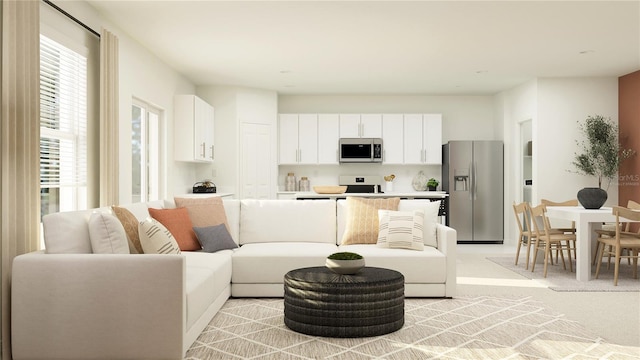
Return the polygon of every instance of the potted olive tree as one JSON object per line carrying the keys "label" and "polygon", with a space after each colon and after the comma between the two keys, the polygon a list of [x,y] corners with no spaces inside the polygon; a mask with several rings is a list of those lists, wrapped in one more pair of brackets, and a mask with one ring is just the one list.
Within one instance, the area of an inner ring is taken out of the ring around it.
{"label": "potted olive tree", "polygon": [[580,190],[577,195],[579,201],[586,209],[598,209],[607,201],[607,193],[602,187],[603,180],[608,180],[607,188],[615,177],[622,161],[635,154],[635,150],[622,148],[618,137],[618,126],[608,118],[598,115],[587,117],[587,120],[578,126],[586,139],[577,142],[582,151],[576,154],[572,163],[579,174],[594,176],[598,178],[598,187],[587,187]]}

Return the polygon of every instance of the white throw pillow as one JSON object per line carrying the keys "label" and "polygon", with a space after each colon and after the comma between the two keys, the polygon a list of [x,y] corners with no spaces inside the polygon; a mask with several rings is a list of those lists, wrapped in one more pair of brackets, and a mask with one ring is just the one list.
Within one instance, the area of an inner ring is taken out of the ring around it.
{"label": "white throw pillow", "polygon": [[177,242],[168,229],[158,221],[150,217],[139,224],[139,231],[140,241],[145,254],[180,254],[181,252]]}
{"label": "white throw pillow", "polygon": [[91,244],[93,253],[100,254],[130,254],[126,233],[122,224],[118,218],[111,214],[99,212],[94,212],[91,216],[88,223]]}
{"label": "white throw pillow", "polygon": [[377,244],[379,247],[392,248],[402,248],[422,251],[424,248],[423,236],[424,214],[424,210],[404,211],[378,210],[379,224],[379,232]]}
{"label": "white throw pillow", "polygon": [[425,221],[423,230],[424,244],[428,246],[435,247],[438,245],[437,238],[437,225],[439,221],[438,213],[440,208],[441,200],[431,201],[427,199],[416,199],[414,200],[407,200],[400,203],[398,209],[400,211],[404,211],[423,210],[425,214]]}

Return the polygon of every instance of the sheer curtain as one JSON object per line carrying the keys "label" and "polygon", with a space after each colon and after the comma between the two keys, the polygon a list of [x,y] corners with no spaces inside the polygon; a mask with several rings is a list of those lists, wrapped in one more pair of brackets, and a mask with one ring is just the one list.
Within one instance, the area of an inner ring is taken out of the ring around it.
{"label": "sheer curtain", "polygon": [[39,95],[40,76],[39,61],[39,1],[2,1],[2,67],[0,151],[0,166],[1,188],[0,194],[1,212],[1,253],[2,343],[2,357],[10,360],[10,291],[11,263],[15,256],[36,250],[39,242],[39,225],[40,196],[39,186],[40,122]]}
{"label": "sheer curtain", "polygon": [[118,142],[118,123],[119,119],[118,96],[118,37],[103,28],[101,33],[100,76],[100,152],[100,206],[106,206],[119,204]]}

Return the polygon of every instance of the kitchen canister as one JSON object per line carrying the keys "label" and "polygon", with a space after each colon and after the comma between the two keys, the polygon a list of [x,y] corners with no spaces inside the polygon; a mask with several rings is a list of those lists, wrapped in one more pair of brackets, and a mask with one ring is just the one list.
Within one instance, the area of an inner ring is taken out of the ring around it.
{"label": "kitchen canister", "polygon": [[285,180],[285,191],[296,191],[296,178],[293,172],[289,172]]}
{"label": "kitchen canister", "polygon": [[310,182],[307,177],[305,177],[303,176],[299,182],[299,191],[304,192],[309,192],[310,190]]}

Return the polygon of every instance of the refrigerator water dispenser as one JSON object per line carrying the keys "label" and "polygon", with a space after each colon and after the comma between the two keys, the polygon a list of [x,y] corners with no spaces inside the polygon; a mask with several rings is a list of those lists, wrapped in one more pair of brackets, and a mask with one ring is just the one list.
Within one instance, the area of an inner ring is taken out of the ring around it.
{"label": "refrigerator water dispenser", "polygon": [[467,170],[462,171],[458,171],[458,169],[454,170],[454,184],[453,191],[469,191],[469,175]]}

